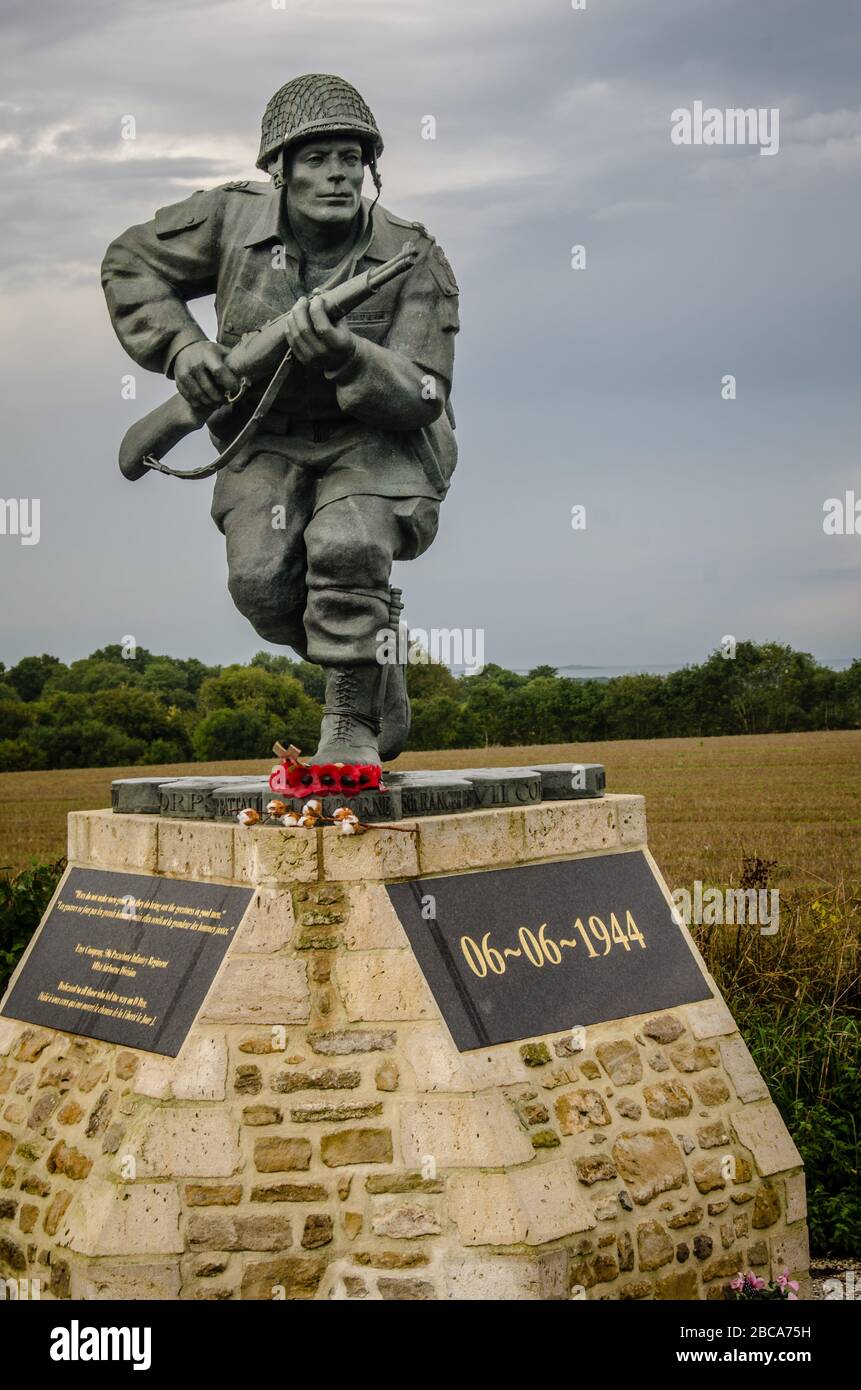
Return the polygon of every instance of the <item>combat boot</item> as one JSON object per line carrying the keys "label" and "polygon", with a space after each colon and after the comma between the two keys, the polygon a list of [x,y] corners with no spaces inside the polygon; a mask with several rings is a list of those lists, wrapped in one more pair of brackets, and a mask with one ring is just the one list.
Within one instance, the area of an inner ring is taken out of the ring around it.
{"label": "combat boot", "polygon": [[380,709],[384,668],[375,663],[352,667],[326,668],[325,702],[318,749],[313,756],[314,763],[352,763],[378,765],[380,761],[379,739],[381,726]]}

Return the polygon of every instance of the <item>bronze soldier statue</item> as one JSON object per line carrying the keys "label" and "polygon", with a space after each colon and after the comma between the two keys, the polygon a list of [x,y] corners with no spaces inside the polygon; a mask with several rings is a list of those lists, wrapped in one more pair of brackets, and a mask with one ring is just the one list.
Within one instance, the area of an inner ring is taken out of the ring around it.
{"label": "bronze soldier statue", "polygon": [[[131,228],[108,247],[101,273],[114,330],[133,360],[174,380],[193,429],[205,419],[223,459],[201,474],[218,470],[211,515],[226,538],[230,594],[261,637],[325,668],[326,692],[320,743],[313,761],[374,764],[397,756],[406,741],[410,716],[403,667],[379,664],[379,635],[388,629],[392,611],[391,562],[415,558],[431,545],[457,456],[450,396],[459,290],[446,257],[422,224],[400,220],[379,204],[382,140],[371,111],[356,90],[340,77],[314,74],[293,78],[274,95],[264,113],[258,165],[270,182],[233,181],[158,210],[153,220]],[[293,365],[270,381],[237,376],[238,345],[280,316]],[[342,286],[353,304],[346,281],[369,272],[384,282],[339,321],[316,290]],[[186,306],[189,300],[215,293],[218,341],[210,342]],[[377,191],[372,203],[361,196],[366,167]],[[149,455],[140,467],[123,469],[133,478],[158,464]]]}

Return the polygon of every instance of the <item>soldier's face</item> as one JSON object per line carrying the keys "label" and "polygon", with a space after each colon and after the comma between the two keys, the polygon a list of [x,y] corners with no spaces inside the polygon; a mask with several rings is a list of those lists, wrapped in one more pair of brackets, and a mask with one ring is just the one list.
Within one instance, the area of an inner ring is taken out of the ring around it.
{"label": "soldier's face", "polygon": [[361,144],[348,138],[309,141],[300,146],[293,155],[286,181],[286,190],[288,214],[295,213],[318,222],[350,225],[359,207],[364,174]]}

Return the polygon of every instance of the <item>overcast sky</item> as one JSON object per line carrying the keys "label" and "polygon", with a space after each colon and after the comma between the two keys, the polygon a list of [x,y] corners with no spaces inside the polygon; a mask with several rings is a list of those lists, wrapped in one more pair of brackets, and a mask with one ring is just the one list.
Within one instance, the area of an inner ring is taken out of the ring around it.
{"label": "overcast sky", "polygon": [[[823,503],[852,489],[861,501],[858,248],[861,207],[861,15],[854,0],[588,0],[582,12],[558,0],[316,0],[74,0],[4,0],[0,160],[3,428],[0,497],[41,499],[40,544],[0,534],[1,660],[49,650],[67,661],[130,634],[152,650],[222,662],[246,659],[263,645],[229,600],[222,540],[209,518],[210,482],[182,484],[155,474],[132,486],[119,477],[115,453],[126,427],[173,388],[130,364],[112,333],[97,277],[103,250],[116,233],[198,188],[254,175],[260,116],[270,94],[292,76],[313,70],[342,74],[367,97],[384,134],[383,203],[396,214],[425,222],[449,255],[462,291],[454,395],[461,455],[435,544],[418,562],[398,567],[411,627],[484,628],[486,659],[504,664],[677,665],[700,660],[725,636],[784,641],[828,660],[861,654],[861,535],[824,535]],[[699,101],[707,107],[779,109],[779,150],[671,142],[671,112]],[[201,436],[177,464],[201,463],[208,447]],[[136,372],[137,400],[121,399],[121,377]],[[586,530],[571,530],[571,507],[586,507]],[[572,245],[586,246],[586,269],[571,269]],[[721,379],[736,376],[737,399],[722,400]],[[137,139],[121,139],[123,117],[133,115]],[[426,115],[436,118],[436,140],[420,138]]]}

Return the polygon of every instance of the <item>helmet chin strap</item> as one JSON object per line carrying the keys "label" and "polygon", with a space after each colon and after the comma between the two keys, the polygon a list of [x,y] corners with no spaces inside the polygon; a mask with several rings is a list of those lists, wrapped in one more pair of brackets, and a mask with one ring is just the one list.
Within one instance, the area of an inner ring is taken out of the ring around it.
{"label": "helmet chin strap", "polygon": [[372,147],[369,153],[368,166],[376,190],[376,194],[369,210],[369,214],[372,212],[381,195],[382,182],[377,166],[375,150]]}

